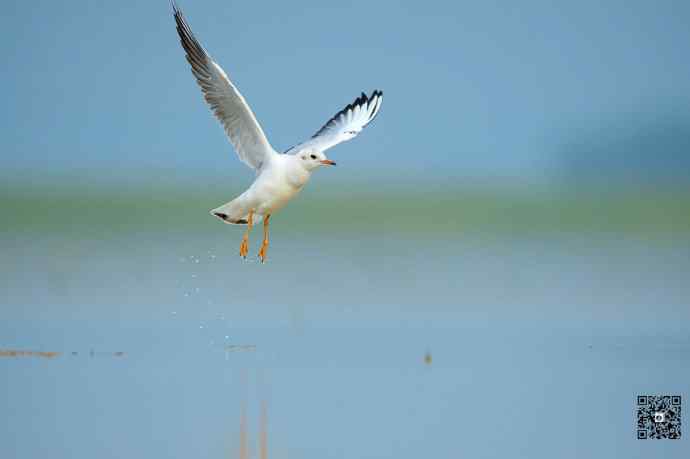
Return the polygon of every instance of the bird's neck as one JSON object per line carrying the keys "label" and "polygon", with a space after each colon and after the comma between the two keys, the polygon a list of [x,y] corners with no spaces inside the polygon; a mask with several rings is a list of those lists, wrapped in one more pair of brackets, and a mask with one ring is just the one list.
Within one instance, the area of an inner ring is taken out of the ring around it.
{"label": "bird's neck", "polygon": [[311,171],[307,170],[297,156],[291,155],[288,158],[288,165],[286,169],[286,177],[289,184],[294,187],[300,189],[306,184],[311,176]]}

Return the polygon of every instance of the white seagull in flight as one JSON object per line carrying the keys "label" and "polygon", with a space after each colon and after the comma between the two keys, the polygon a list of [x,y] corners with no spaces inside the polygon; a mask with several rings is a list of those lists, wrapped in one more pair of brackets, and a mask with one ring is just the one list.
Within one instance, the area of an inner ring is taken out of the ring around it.
{"label": "white seagull in flight", "polygon": [[368,98],[364,93],[336,114],[309,139],[280,154],[273,149],[248,104],[220,66],[212,59],[195,37],[177,5],[173,2],[173,10],[179,36],[188,61],[207,102],[222,125],[240,160],[256,171],[257,177],[250,187],[234,199],[210,212],[228,224],[247,225],[240,247],[240,255],[246,258],[248,251],[248,239],[252,225],[263,220],[264,238],[258,256],[264,263],[268,246],[268,226],[271,215],[286,205],[307,183],[313,171],[324,165],[335,166],[335,162],[325,156],[324,151],[340,143],[353,138],[376,117],[382,102],[382,92],[376,89]]}

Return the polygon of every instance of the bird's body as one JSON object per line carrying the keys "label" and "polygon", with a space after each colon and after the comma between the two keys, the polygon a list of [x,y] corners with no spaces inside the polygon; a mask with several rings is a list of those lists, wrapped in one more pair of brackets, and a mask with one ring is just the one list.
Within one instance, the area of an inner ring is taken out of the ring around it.
{"label": "bird's body", "polygon": [[289,201],[301,191],[311,177],[311,172],[302,168],[296,156],[284,154],[272,157],[268,164],[264,165],[256,179],[247,190],[231,201],[211,211],[211,213],[231,224],[247,224],[249,210],[254,209],[254,224],[262,220],[264,215],[271,215],[283,208]]}
{"label": "bird's body", "polygon": [[256,171],[256,179],[247,190],[231,201],[210,212],[228,224],[248,225],[240,249],[240,255],[246,256],[248,248],[248,236],[253,224],[263,220],[264,226],[264,239],[259,255],[263,263],[268,245],[268,223],[271,215],[284,207],[307,183],[313,171],[324,165],[335,165],[335,162],[326,158],[324,151],[344,141],[354,138],[378,113],[382,100],[382,91],[375,91],[368,97],[364,93],[332,118],[309,139],[291,148],[283,154],[277,153],[270,144],[250,107],[223,70],[210,56],[196,39],[180,10],[173,2],[173,11],[179,37],[189,63],[206,101],[222,125],[240,160]]}

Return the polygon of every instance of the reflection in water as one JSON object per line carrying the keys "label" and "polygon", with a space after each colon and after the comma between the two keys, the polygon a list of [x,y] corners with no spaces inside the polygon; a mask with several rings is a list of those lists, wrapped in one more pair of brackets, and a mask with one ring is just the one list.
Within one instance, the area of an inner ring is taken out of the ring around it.
{"label": "reflection in water", "polygon": [[248,453],[247,434],[247,426],[246,405],[243,404],[240,420],[240,444],[239,459],[248,459],[249,457]]}
{"label": "reflection in water", "polygon": [[[267,425],[268,421],[267,406],[266,402],[262,401],[261,406],[259,430],[259,459],[267,459],[268,455],[267,438]],[[240,418],[240,436],[239,459],[249,459],[250,455],[248,445],[247,412],[245,403],[243,403]]]}
{"label": "reflection in water", "polygon": [[267,421],[268,423],[267,414],[267,406],[264,400],[261,407],[260,432],[259,431],[260,438],[259,453],[260,459],[267,459]]}

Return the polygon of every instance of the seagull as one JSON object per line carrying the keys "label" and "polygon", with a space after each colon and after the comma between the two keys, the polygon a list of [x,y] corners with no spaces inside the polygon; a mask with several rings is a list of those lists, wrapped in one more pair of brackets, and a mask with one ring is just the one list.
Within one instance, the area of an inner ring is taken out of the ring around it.
{"label": "seagull", "polygon": [[282,154],[276,152],[267,139],[253,112],[243,97],[224,71],[210,56],[196,38],[181,11],[173,1],[172,6],[178,34],[188,62],[207,103],[222,125],[240,160],[256,171],[256,178],[249,188],[231,201],[209,212],[229,225],[246,225],[239,252],[241,257],[246,258],[248,251],[249,235],[253,225],[263,221],[264,237],[258,256],[263,264],[269,244],[268,239],[269,221],[272,215],[283,207],[302,190],[314,171],[322,166],[336,166],[335,162],[327,158],[324,152],[337,144],[352,139],[375,118],[381,107],[383,92],[375,89],[369,97],[363,93],[331,118],[309,139],[290,148]]}

